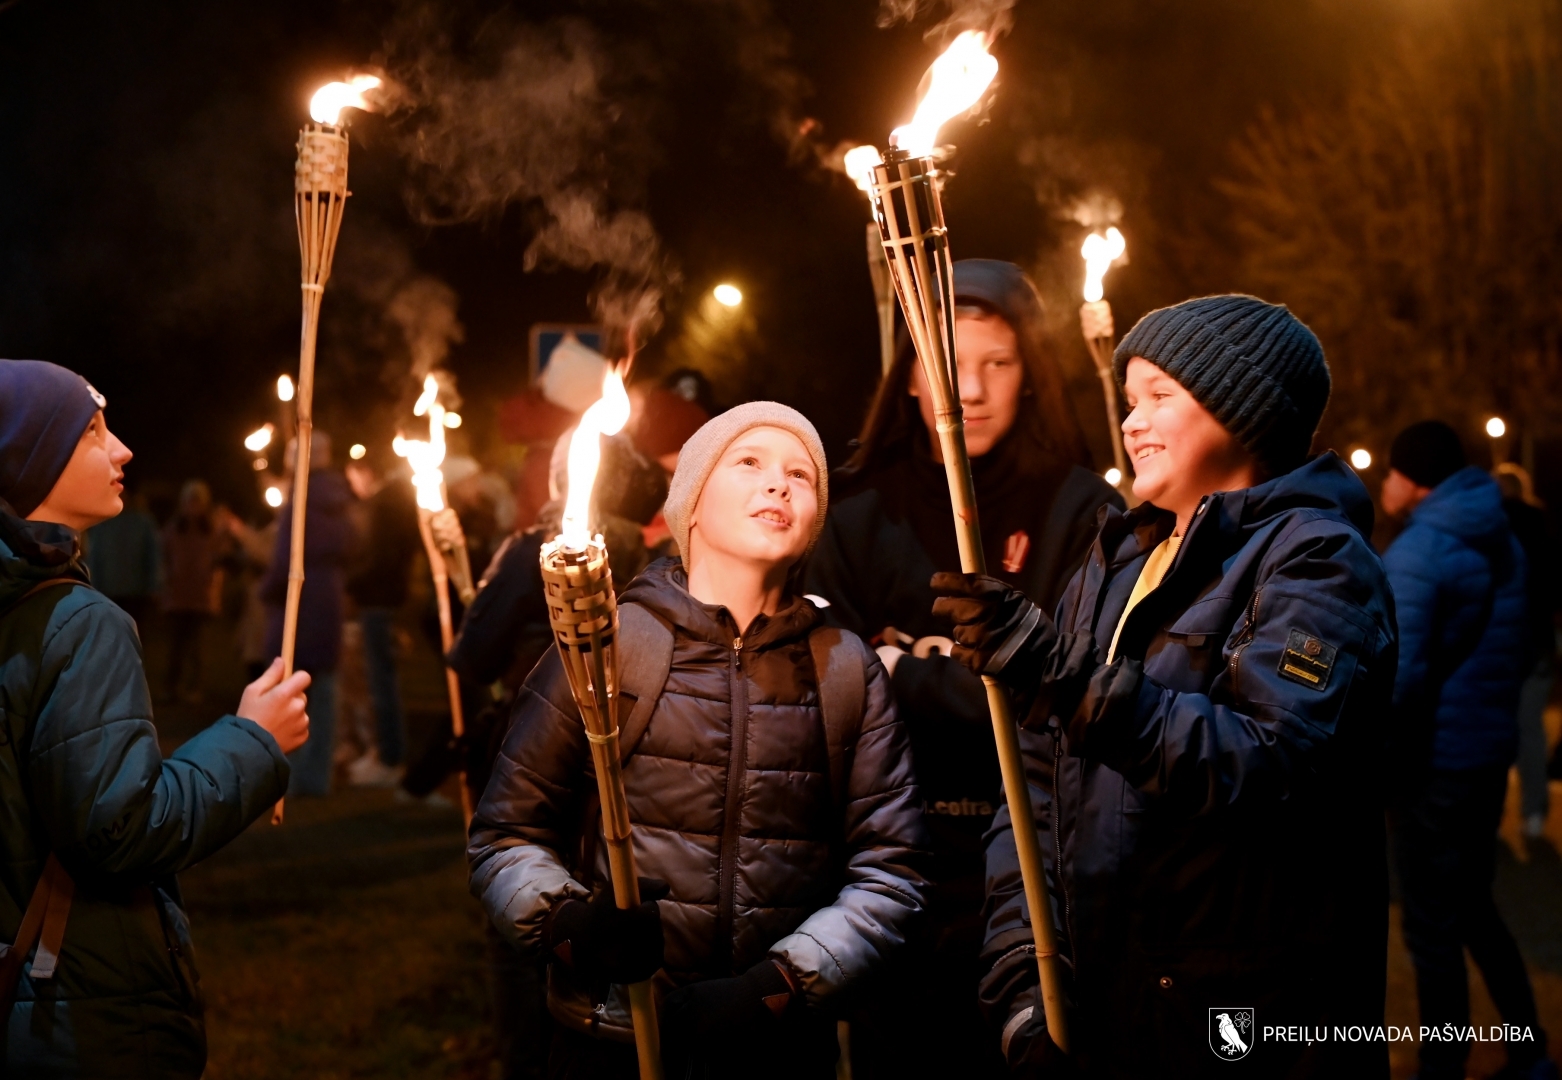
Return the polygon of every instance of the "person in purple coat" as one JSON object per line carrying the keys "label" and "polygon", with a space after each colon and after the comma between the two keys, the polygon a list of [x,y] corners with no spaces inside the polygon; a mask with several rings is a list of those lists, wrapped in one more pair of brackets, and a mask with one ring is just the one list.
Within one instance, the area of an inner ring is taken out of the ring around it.
{"label": "person in purple coat", "polygon": [[[321,796],[330,793],[336,712],[336,674],[340,657],[345,601],[345,569],[357,537],[348,511],[355,497],[344,475],[330,468],[331,446],[329,435],[316,430],[311,441],[311,465],[306,510],[304,587],[301,597],[294,662],[297,669],[309,672],[313,680],[307,696],[312,727],[306,744],[291,755],[292,770],[289,795]],[[260,594],[267,607],[267,657],[280,656],[290,557],[293,505],[290,500],[281,511],[274,553]],[[289,445],[289,469],[295,451]]]}

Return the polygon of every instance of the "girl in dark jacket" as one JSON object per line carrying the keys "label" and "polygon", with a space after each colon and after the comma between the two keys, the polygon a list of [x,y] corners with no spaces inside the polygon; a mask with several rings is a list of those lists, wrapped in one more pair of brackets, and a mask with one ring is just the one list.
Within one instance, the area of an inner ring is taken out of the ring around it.
{"label": "girl in dark jacket", "polygon": [[[126,613],[90,585],[80,557],[80,533],[120,512],[123,469],[132,454],[106,427],[102,398],[80,376],[50,363],[0,360],[0,941],[14,944],[28,914],[41,914],[40,894],[66,900],[47,905],[50,915],[21,946],[21,974],[0,1052],[0,1074],[11,1080],[75,1077],[195,1080],[204,1071],[206,1052],[200,991],[175,874],[222,848],[283,795],[289,772],[284,754],[303,744],[308,728],[303,692],[310,676],[301,672],[282,682],[280,662],[245,690],[236,715],[220,718],[165,759],[159,750],[135,626]],[[63,936],[50,941],[57,916],[63,916]]]}
{"label": "girl in dark jacket", "polygon": [[[910,732],[935,858],[927,931],[884,977],[885,992],[872,994],[852,1018],[854,1072],[858,1079],[1001,1075],[1003,1071],[976,1005],[983,887],[982,838],[992,823],[1000,785],[986,695],[981,681],[948,658],[952,623],[932,612],[931,574],[959,567],[954,524],[930,405],[910,341],[906,340],[874,400],[855,456],[833,478],[837,493],[818,548],[808,562],[807,591],[829,602],[829,620],[881,645],[899,715]],[[965,259],[954,266],[961,396],[987,561],[996,575],[1050,611],[1088,549],[1102,507],[1122,501],[1094,472],[1062,379],[1042,334],[1043,313],[1035,288],[1016,265],[1005,262]],[[911,977],[917,980],[916,994],[899,991]]]}
{"label": "girl in dark jacket", "polygon": [[[1143,504],[1126,515],[1113,511],[1052,617],[1001,581],[941,574],[939,610],[956,621],[956,657],[976,671],[996,675],[1031,705],[1023,740],[1054,900],[1052,916],[1072,972],[1071,1048],[1079,1071],[1090,1077],[1225,1075],[1238,1059],[1252,1076],[1387,1076],[1383,1020],[1387,918],[1382,745],[1397,656],[1392,600],[1382,565],[1369,544],[1373,503],[1358,478],[1332,453],[1306,458],[1329,391],[1328,369],[1316,337],[1285,309],[1243,295],[1196,299],[1146,315],[1116,350],[1116,372],[1132,411],[1122,427]],[[1033,992],[1037,964],[1006,810],[989,836],[985,1003],[993,1012],[1009,1062],[1051,1076],[1058,1059]]]}
{"label": "girl in dark jacket", "polygon": [[624,772],[636,862],[653,892],[637,912],[614,908],[599,824],[592,812],[589,746],[556,650],[548,651],[521,691],[502,753],[471,827],[472,886],[501,932],[524,952],[551,954],[550,1007],[562,1026],[550,1068],[555,1077],[633,1077],[637,1072],[621,985],[656,976],[668,1076],[824,1078],[832,1075],[837,1046],[832,1005],[902,944],[922,906],[923,825],[905,733],[895,719],[883,666],[858,639],[841,634],[840,645],[858,656],[858,708],[834,765],[829,728],[844,733],[820,706],[827,677],[814,668],[811,636],[821,622],[817,609],[791,589],[791,570],[817,539],[827,501],[825,458],[814,429],[799,413],[773,403],[749,403],[710,421],[684,448],[667,500],[667,518],[685,558],[655,563],[622,594],[622,606],[647,610],[673,641],[669,672],[642,731],[627,731]]}

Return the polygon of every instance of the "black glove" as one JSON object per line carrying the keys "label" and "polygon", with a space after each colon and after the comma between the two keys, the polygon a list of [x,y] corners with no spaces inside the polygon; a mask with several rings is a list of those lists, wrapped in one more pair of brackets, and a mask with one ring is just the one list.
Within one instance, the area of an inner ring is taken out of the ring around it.
{"label": "black glove", "polygon": [[700,1047],[713,1043],[726,1043],[742,1039],[759,1029],[776,1024],[797,994],[793,982],[777,960],[766,958],[738,977],[701,981],[681,987],[668,994],[662,1005],[660,1020],[663,1043],[670,1055],[683,1057]]}
{"label": "black glove", "polygon": [[954,658],[979,675],[1001,676],[1003,682],[1024,694],[1045,690],[1044,713],[1065,716],[1072,713],[1099,661],[1091,633],[1060,633],[1050,618],[1020,591],[993,577],[941,572],[931,578],[931,587],[940,597],[934,601],[933,613],[953,620]]}
{"label": "black glove", "polygon": [[1078,1075],[1074,1061],[1054,1043],[1047,1029],[1043,1008],[1038,991],[1023,996],[1024,1008],[1011,1017],[1004,1030],[1002,1049],[1013,1076],[1028,1080],[1060,1080]]}
{"label": "black glove", "polygon": [[588,902],[571,899],[555,905],[543,926],[543,942],[548,951],[589,980],[628,984],[644,981],[662,967],[664,959],[664,938],[657,901],[670,894],[667,883],[658,879],[639,878],[642,901],[635,909],[618,909],[611,887],[599,890]]}

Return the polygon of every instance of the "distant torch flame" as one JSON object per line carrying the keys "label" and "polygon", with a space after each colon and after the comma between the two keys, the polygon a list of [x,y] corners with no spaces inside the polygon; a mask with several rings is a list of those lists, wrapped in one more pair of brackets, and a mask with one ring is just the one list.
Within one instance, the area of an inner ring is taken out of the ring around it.
{"label": "distant torch flame", "polygon": [[1113,263],[1126,252],[1126,243],[1124,237],[1116,227],[1109,227],[1105,234],[1091,233],[1083,242],[1081,253],[1086,262],[1086,276],[1083,293],[1086,302],[1096,302],[1102,300],[1104,295],[1103,281],[1106,273]]}
{"label": "distant torch flame", "polygon": [[393,449],[396,454],[407,459],[411,468],[417,503],[420,507],[431,512],[444,510],[443,477],[440,467],[446,455],[445,430],[445,409],[437,401],[439,385],[434,376],[429,374],[425,380],[423,392],[414,407],[414,415],[429,415],[430,438],[426,440],[407,439],[399,435],[393,441]]}
{"label": "distant torch flame", "polygon": [[849,178],[864,192],[868,192],[873,168],[882,163],[882,157],[878,149],[871,145],[861,145],[848,150],[844,156],[844,170]]}
{"label": "distant torch flame", "polygon": [[919,103],[912,122],[894,130],[891,136],[891,144],[915,157],[926,157],[934,151],[939,131],[945,123],[976,106],[997,74],[998,62],[987,50],[987,35],[976,31],[965,31],[956,37],[944,53],[933,62],[929,71],[928,90]]}
{"label": "distant torch flame", "polygon": [[601,453],[600,436],[617,434],[629,420],[630,404],[620,373],[610,369],[603,380],[603,395],[585,411],[570,441],[568,453],[568,488],[559,539],[563,548],[572,551],[586,550],[591,538],[588,521],[591,496],[599,466]]}
{"label": "distant torch flame", "polygon": [[369,106],[363,94],[382,85],[380,77],[369,75],[354,76],[349,82],[332,82],[320,88],[311,99],[310,115],[317,123],[336,126],[339,122],[341,110],[351,107],[367,111]]}

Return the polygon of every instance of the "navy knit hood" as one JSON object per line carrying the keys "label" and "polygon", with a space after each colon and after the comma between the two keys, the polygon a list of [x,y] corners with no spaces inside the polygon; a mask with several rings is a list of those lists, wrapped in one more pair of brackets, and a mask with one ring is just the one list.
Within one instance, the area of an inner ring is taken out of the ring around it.
{"label": "navy knit hood", "polygon": [[105,405],[103,398],[80,375],[52,363],[28,360],[0,360],[0,495],[24,519],[44,501],[67,466],[83,434],[96,412]]}

